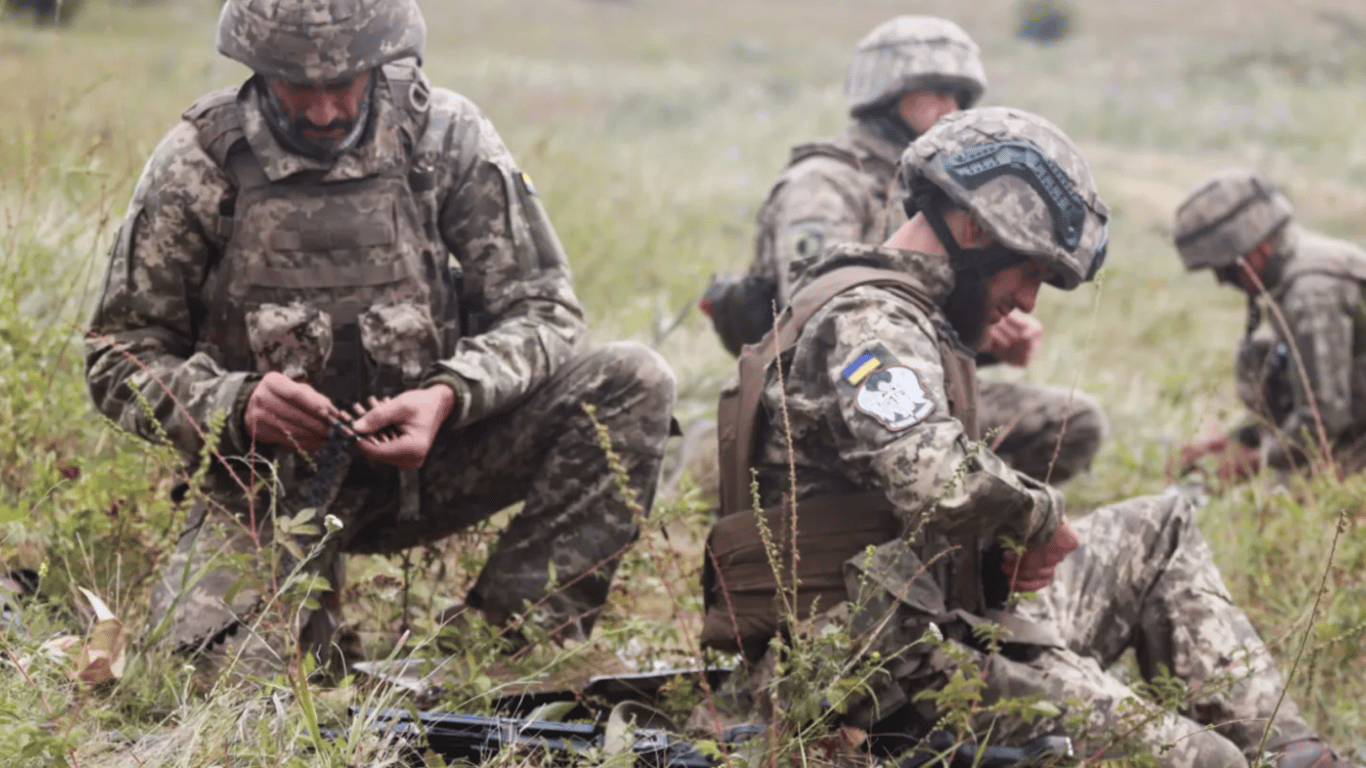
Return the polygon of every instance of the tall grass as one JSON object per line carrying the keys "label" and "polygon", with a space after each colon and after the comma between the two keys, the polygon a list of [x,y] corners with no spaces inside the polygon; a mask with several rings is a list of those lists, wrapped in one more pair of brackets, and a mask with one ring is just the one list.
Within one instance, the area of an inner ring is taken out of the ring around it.
{"label": "tall grass", "polygon": [[[123,682],[90,691],[66,679],[67,663],[33,655],[53,632],[86,630],[75,586],[93,587],[138,632],[152,574],[174,544],[182,513],[168,499],[174,459],[112,429],[93,415],[84,392],[79,341],[112,236],[144,158],[178,114],[203,92],[239,82],[244,72],[212,52],[212,3],[147,5],[91,0],[73,27],[55,32],[0,22],[0,441],[0,552],[10,567],[44,568],[42,592],[0,636],[9,663],[30,655],[24,674],[0,676],[0,752],[32,765],[93,760],[99,733],[173,733],[184,748],[163,758],[178,765],[285,764],[313,741],[297,723],[303,705],[284,679],[260,694],[203,694],[178,660],[137,647]],[[1011,2],[930,0],[914,10],[954,16],[981,42],[992,85],[986,102],[1017,105],[1047,115],[1083,144],[1115,216],[1110,260],[1099,287],[1042,297],[1038,313],[1047,330],[1044,354],[1029,370],[989,374],[1071,384],[1100,397],[1114,433],[1091,473],[1066,487],[1075,511],[1166,486],[1166,462],[1181,441],[1226,427],[1238,418],[1231,363],[1244,312],[1240,296],[1180,270],[1167,230],[1174,206],[1197,180],[1227,163],[1259,164],[1288,189],[1306,226],[1366,240],[1366,132],[1361,119],[1366,39],[1342,18],[1366,21],[1353,3],[1178,0],[1086,3],[1076,38],[1045,49],[1012,38]],[[585,0],[471,0],[448,5],[429,2],[428,72],[435,83],[464,92],[489,113],[544,199],[571,259],[595,339],[653,338],[652,327],[693,300],[712,271],[742,268],[750,258],[754,212],[793,144],[843,129],[840,82],[848,52],[865,30],[907,7],[885,0],[833,4],[806,0],[638,0],[624,4]],[[1366,549],[1361,535],[1363,480],[1316,480],[1288,495],[1257,482],[1213,500],[1200,519],[1231,589],[1287,667],[1308,638],[1289,690],[1325,736],[1366,749],[1362,644]],[[513,677],[564,664],[600,668],[692,659],[702,502],[687,495],[661,504],[641,546],[631,552],[595,643],[569,655],[531,658]],[[348,613],[371,654],[409,653],[432,634],[432,616],[476,574],[489,534],[478,531],[409,558],[355,560]],[[658,346],[679,373],[684,422],[707,417],[732,364],[695,312]],[[465,650],[461,699],[476,704],[494,654],[479,645]],[[323,720],[341,724],[344,705],[374,695],[346,685],[319,693]],[[353,737],[341,758],[325,750],[301,760],[351,762],[385,748]],[[1345,526],[1332,567],[1325,560],[1338,525]],[[393,582],[407,583],[408,603],[396,605]],[[1307,611],[1322,584],[1326,588],[1314,622]],[[665,586],[683,596],[681,613]]]}

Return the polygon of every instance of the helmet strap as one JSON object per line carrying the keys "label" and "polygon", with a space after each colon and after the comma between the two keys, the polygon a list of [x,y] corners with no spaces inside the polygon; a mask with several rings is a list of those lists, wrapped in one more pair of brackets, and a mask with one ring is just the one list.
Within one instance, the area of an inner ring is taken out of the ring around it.
{"label": "helmet strap", "polygon": [[947,200],[939,190],[931,186],[929,190],[917,190],[907,205],[917,205],[945,251],[954,272],[954,286],[942,305],[946,317],[964,346],[975,349],[986,328],[988,291],[987,286],[992,277],[1004,270],[1027,261],[1026,257],[1007,248],[998,241],[982,248],[963,249],[952,234],[943,215]]}
{"label": "helmet strap", "polygon": [[876,133],[893,145],[904,148],[917,139],[919,134],[910,127],[901,116],[896,98],[881,103],[858,113],[856,119],[868,126]]}

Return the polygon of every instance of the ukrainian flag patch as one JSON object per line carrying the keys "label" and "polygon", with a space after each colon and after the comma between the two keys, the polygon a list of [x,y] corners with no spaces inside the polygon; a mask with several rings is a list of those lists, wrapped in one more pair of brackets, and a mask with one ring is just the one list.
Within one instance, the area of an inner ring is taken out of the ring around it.
{"label": "ukrainian flag patch", "polygon": [[840,371],[839,380],[841,384],[857,388],[866,382],[869,376],[875,372],[892,366],[899,365],[900,361],[883,346],[879,343],[865,347],[860,354]]}
{"label": "ukrainian flag patch", "polygon": [[865,352],[845,368],[841,374],[842,378],[851,385],[858,386],[871,373],[879,368],[882,364],[878,357],[871,352]]}

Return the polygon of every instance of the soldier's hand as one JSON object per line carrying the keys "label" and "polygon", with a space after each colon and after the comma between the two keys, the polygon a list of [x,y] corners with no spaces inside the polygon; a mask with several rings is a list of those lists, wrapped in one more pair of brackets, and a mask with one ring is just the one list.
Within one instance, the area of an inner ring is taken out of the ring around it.
{"label": "soldier's hand", "polygon": [[328,399],[308,384],[296,381],[278,372],[269,372],[258,382],[249,398],[243,417],[243,423],[249,435],[258,443],[285,445],[309,452],[317,451],[324,444],[330,423],[341,415]]}
{"label": "soldier's hand", "polygon": [[1080,546],[1079,538],[1070,523],[1065,522],[1054,531],[1053,537],[1046,543],[1025,550],[1022,556],[1012,551],[1006,551],[1002,564],[1003,571],[1010,577],[1011,591],[1037,591],[1046,587],[1051,581],[1057,566],[1072,552]]}
{"label": "soldier's hand", "polygon": [[1031,315],[1017,309],[988,327],[979,346],[979,351],[990,355],[1007,364],[1022,367],[1028,366],[1036,354],[1040,344],[1043,331],[1041,323]]}
{"label": "soldier's hand", "polygon": [[1261,454],[1255,449],[1251,448],[1236,440],[1229,440],[1226,446],[1217,453],[1217,471],[1220,481],[1225,485],[1231,485],[1257,474],[1261,469]]}
{"label": "soldier's hand", "polygon": [[[395,466],[404,471],[412,471],[421,467],[434,442],[439,429],[455,406],[455,392],[448,386],[439,384],[424,389],[412,390],[381,402],[374,402],[372,408],[352,425],[357,432],[372,436],[361,439],[358,443],[359,450],[370,459]],[[391,436],[375,434],[390,427],[399,434]]]}

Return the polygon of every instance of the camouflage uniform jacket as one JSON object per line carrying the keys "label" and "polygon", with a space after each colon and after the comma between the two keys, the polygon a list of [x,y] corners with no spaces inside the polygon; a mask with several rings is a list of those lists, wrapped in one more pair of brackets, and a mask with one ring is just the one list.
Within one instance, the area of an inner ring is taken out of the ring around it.
{"label": "camouflage uniform jacket", "polygon": [[[444,89],[430,89],[415,66],[386,65],[375,86],[367,138],[329,163],[287,152],[264,121],[256,81],[205,97],[164,137],[145,166],[115,244],[86,345],[87,382],[97,407],[118,425],[149,440],[169,442],[192,462],[203,448],[203,431],[217,413],[227,416],[218,450],[227,455],[243,455],[251,448],[240,417],[264,365],[239,333],[210,317],[211,287],[230,297],[239,295],[230,266],[245,259],[256,274],[294,276],[273,288],[306,304],[329,289],[308,284],[310,259],[358,253],[371,264],[328,266],[334,274],[370,276],[404,265],[403,294],[361,279],[362,309],[412,294],[427,339],[440,333],[430,325],[458,302],[465,332],[446,335],[421,371],[402,359],[406,386],[451,385],[459,398],[451,423],[464,425],[505,410],[543,382],[567,359],[583,331],[581,308],[572,291],[566,260],[531,186],[486,118],[465,98]],[[254,207],[244,211],[237,193],[248,194],[222,161],[229,151],[250,153],[258,180]],[[284,259],[293,270],[274,269],[270,259]],[[350,229],[352,217],[369,223],[370,229]],[[355,190],[380,190],[388,197],[357,195]],[[384,350],[367,343],[367,352],[382,360]],[[251,228],[256,241],[238,243]],[[361,314],[361,338],[369,327]]]}
{"label": "camouflage uniform jacket", "polygon": [[1267,446],[1267,462],[1280,468],[1291,464],[1298,446],[1318,445],[1318,433],[1314,412],[1316,406],[1329,444],[1366,434],[1366,290],[1366,252],[1349,243],[1290,226],[1265,271],[1264,282],[1285,320],[1284,328],[1272,312],[1270,321],[1279,339],[1298,351],[1309,381],[1300,376],[1292,351],[1288,374],[1294,405]]}
{"label": "camouflage uniform jacket", "polygon": [[[966,433],[963,423],[950,414],[939,339],[954,334],[941,312],[928,313],[904,296],[878,286],[859,286],[830,299],[804,326],[789,357],[767,371],[761,405],[769,425],[760,432],[754,465],[758,474],[761,505],[778,504],[789,490],[789,440],[782,427],[785,418],[791,429],[791,462],[795,466],[796,498],[878,491],[886,495],[905,530],[922,530],[954,540],[1008,536],[1027,545],[1045,542],[1064,518],[1062,498],[1055,490],[1016,472]],[[899,250],[850,244],[835,247],[803,273],[796,289],[838,267],[854,264],[898,271],[921,283],[927,296],[939,303],[951,290],[953,278],[947,260]],[[873,370],[887,372],[900,400],[888,401],[873,397]]]}
{"label": "camouflage uniform jacket", "polygon": [[895,185],[903,147],[888,141],[867,123],[854,122],[841,138],[794,146],[788,165],[772,187],[759,213],[754,259],[749,276],[772,282],[782,303],[790,298],[796,275],[790,273],[792,262],[821,254],[826,245],[844,242],[880,244],[905,220]]}

